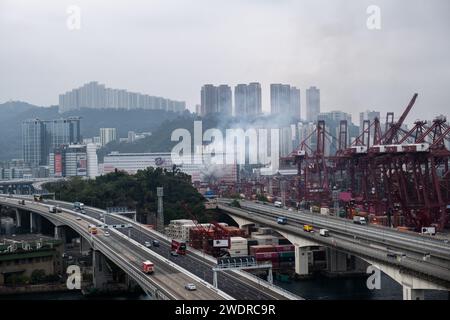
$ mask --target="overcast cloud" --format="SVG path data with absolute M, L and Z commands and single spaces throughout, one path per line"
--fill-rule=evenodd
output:
M 288 83 L 301 88 L 303 110 L 305 106 L 305 89 L 313 84 L 321 89 L 322 111 L 341 110 L 353 113 L 353 122 L 359 111 L 370 109 L 400 113 L 415 91 L 419 93 L 419 99 L 409 119 L 424 118 L 429 119 L 436 114 L 448 114 L 450 98 L 450 0 L 313 0 L 309 1 L 267 0 L 220 0 L 82 1 L 47 0 L 41 1 L 0 0 L 0 101 L 20 100 L 39 105 L 58 104 L 58 94 L 95 79 L 111 88 L 119 88 L 186 101 L 192 111 L 200 100 L 200 87 L 206 83 L 234 85 L 254 81 L 262 82 L 263 89 L 263 110 L 269 111 L 269 83 Z M 66 10 L 70 4 L 81 7 L 81 30 L 71 32 L 66 25 L 67 15 Z M 366 10 L 369 5 L 378 5 L 381 9 L 381 30 L 368 30 L 366 26 L 367 15 Z

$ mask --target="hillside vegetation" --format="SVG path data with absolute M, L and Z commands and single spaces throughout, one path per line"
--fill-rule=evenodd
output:
M 148 216 L 154 215 L 157 209 L 156 187 L 164 187 L 164 195 L 163 199 L 165 223 L 173 219 L 192 218 L 182 207 L 183 202 L 189 207 L 199 220 L 203 222 L 207 220 L 204 212 L 203 197 L 191 184 L 190 176 L 176 170 L 170 171 L 150 167 L 145 170 L 138 171 L 134 176 L 123 172 L 114 172 L 98 177 L 94 180 L 85 180 L 78 178 L 73 178 L 67 181 L 45 184 L 44 188 L 56 194 L 56 199 L 69 202 L 80 201 L 86 205 L 105 209 L 109 207 L 126 207 L 137 210 L 139 220 L 145 222 Z

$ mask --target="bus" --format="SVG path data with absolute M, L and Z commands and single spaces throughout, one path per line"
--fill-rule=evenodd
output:
M 88 227 L 88 232 L 94 235 L 97 234 L 97 227 L 95 225 L 91 224 Z
M 173 239 L 171 245 L 171 251 L 181 255 L 185 255 L 186 253 L 186 243 L 185 241 Z

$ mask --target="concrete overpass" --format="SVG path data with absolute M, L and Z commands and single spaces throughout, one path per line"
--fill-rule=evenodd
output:
M 382 271 L 403 286 L 403 293 L 404 299 L 423 299 L 423 290 L 429 289 L 450 291 L 450 245 L 442 240 L 418 234 L 406 233 L 382 227 L 367 225 L 356 225 L 350 220 L 301 211 L 297 212 L 248 201 L 240 201 L 240 208 L 230 206 L 232 199 L 218 199 L 217 207 L 232 217 L 241 227 L 247 225 L 256 223 L 269 226 L 284 236 L 295 245 L 296 265 L 296 274 L 308 274 L 308 264 L 307 255 L 308 247 L 315 246 L 324 246 L 332 249 L 327 252 L 334 264 L 340 264 L 347 253 L 358 257 Z M 321 237 L 317 231 L 322 227 L 330 231 L 330 237 Z M 313 233 L 303 231 L 303 224 L 311 225 L 317 230 Z M 278 216 L 284 216 L 288 221 L 286 225 L 281 225 L 276 222 Z M 392 256 L 393 252 L 398 256 Z
M 216 259 L 188 246 L 186 257 L 174 257 L 170 255 L 171 239 L 161 233 L 151 229 L 147 228 L 141 224 L 126 217 L 116 214 L 108 214 L 105 210 L 89 207 L 85 207 L 86 215 L 99 219 L 104 216 L 108 224 L 115 224 L 128 223 L 133 226 L 130 233 L 130 237 L 137 242 L 142 243 L 146 241 L 159 240 L 160 247 L 151 247 L 150 249 L 209 283 L 213 285 L 213 275 L 212 268 L 216 266 Z M 218 285 L 219 289 L 236 299 L 243 300 L 301 300 L 302 298 L 294 294 L 255 276 L 247 272 L 231 270 L 218 273 Z M 66 208 L 71 208 L 73 204 L 65 202 L 49 200 L 49 203 L 54 203 Z M 128 235 L 128 231 L 121 229 L 118 231 Z
M 114 230 L 116 238 L 121 237 L 123 238 L 121 242 L 125 250 L 128 241 L 148 253 L 152 253 L 176 267 L 181 268 L 190 274 L 198 278 L 209 287 L 212 287 L 213 279 L 213 274 L 212 269 L 217 263 L 216 259 L 192 248 L 188 247 L 188 255 L 181 257 L 174 257 L 170 255 L 171 239 L 162 234 L 126 217 L 116 214 L 108 214 L 105 210 L 89 207 L 85 207 L 85 215 L 72 211 L 73 204 L 60 201 L 46 200 L 47 204 L 57 204 L 63 209 L 64 213 L 70 213 L 82 218 L 86 221 L 90 221 L 96 224 L 101 224 L 100 218 L 104 216 L 106 224 L 117 224 L 128 223 L 132 225 L 132 230 L 120 229 Z M 218 278 L 219 290 L 228 297 L 237 299 L 266 300 L 301 300 L 302 298 L 253 275 L 243 271 L 230 271 L 219 272 Z M 146 241 L 151 241 L 153 240 L 159 240 L 161 245 L 157 247 L 145 248 L 142 244 Z M 8 204 L 19 208 L 17 197 L 12 198 L 3 198 Z M 48 205 L 44 208 L 47 217 L 52 218 L 55 214 L 48 213 Z M 39 205 L 30 200 L 27 204 Z M 146 254 L 140 257 L 145 260 Z M 209 299 L 215 299 L 214 296 L 209 296 Z M 23 196 L 21 198 L 31 199 L 29 197 Z M 141 271 L 139 274 L 144 275 Z
M 30 213 L 30 224 L 33 228 L 33 216 L 38 215 L 46 218 L 55 225 L 55 236 L 59 237 L 61 226 L 68 226 L 78 233 L 94 250 L 94 284 L 100 284 L 102 276 L 100 263 L 103 255 L 112 261 L 138 283 L 141 287 L 152 299 L 171 300 L 212 300 L 234 299 L 222 291 L 215 288 L 205 281 L 162 256 L 114 229 L 110 229 L 110 236 L 106 236 L 100 228 L 97 235 L 91 235 L 88 231 L 88 224 L 101 224 L 101 221 L 68 209 L 64 208 L 62 213 L 49 213 L 49 204 L 25 200 L 25 205 L 19 204 L 18 198 L 6 197 L 0 197 L 0 205 L 5 206 Z M 148 259 L 155 263 L 155 272 L 149 276 L 141 271 L 141 263 Z M 195 283 L 197 291 L 188 291 L 183 287 L 188 283 Z
M 36 192 L 42 192 L 42 184 L 50 182 L 55 182 L 66 179 L 64 178 L 31 178 L 29 179 L 20 179 L 4 180 L 0 180 L 0 193 L 7 194 L 26 194 L 30 195 Z

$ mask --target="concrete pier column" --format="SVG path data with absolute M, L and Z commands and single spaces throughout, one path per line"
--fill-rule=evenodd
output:
M 82 237 L 80 237 L 80 252 L 82 255 L 86 255 L 88 254 L 90 249 L 91 249 L 91 246 L 87 240 Z
M 347 254 L 344 253 L 332 248 L 327 248 L 327 271 L 330 272 L 346 272 L 347 270 Z
M 422 289 L 413 289 L 410 287 L 406 285 L 404 285 L 402 286 L 403 290 L 403 300 L 424 300 L 424 290 Z
M 301 247 L 297 245 L 295 245 L 295 272 L 300 275 L 307 275 L 309 274 L 308 255 L 308 247 Z
M 55 239 L 59 239 L 63 240 L 64 245 L 66 242 L 66 234 L 64 226 L 55 226 L 54 229 L 54 237 Z
M 104 256 L 102 255 L 100 251 L 94 250 L 93 253 L 93 262 L 92 266 L 93 274 L 93 284 L 96 289 L 105 289 L 108 279 L 109 279 L 108 274 L 109 274 L 105 264 Z
M 21 216 L 19 210 L 20 209 L 15 209 L 16 217 L 16 225 L 17 227 L 21 227 L 22 223 L 21 222 Z
M 30 212 L 30 233 L 33 233 L 35 230 L 36 229 L 35 224 L 34 213 L 32 212 Z

